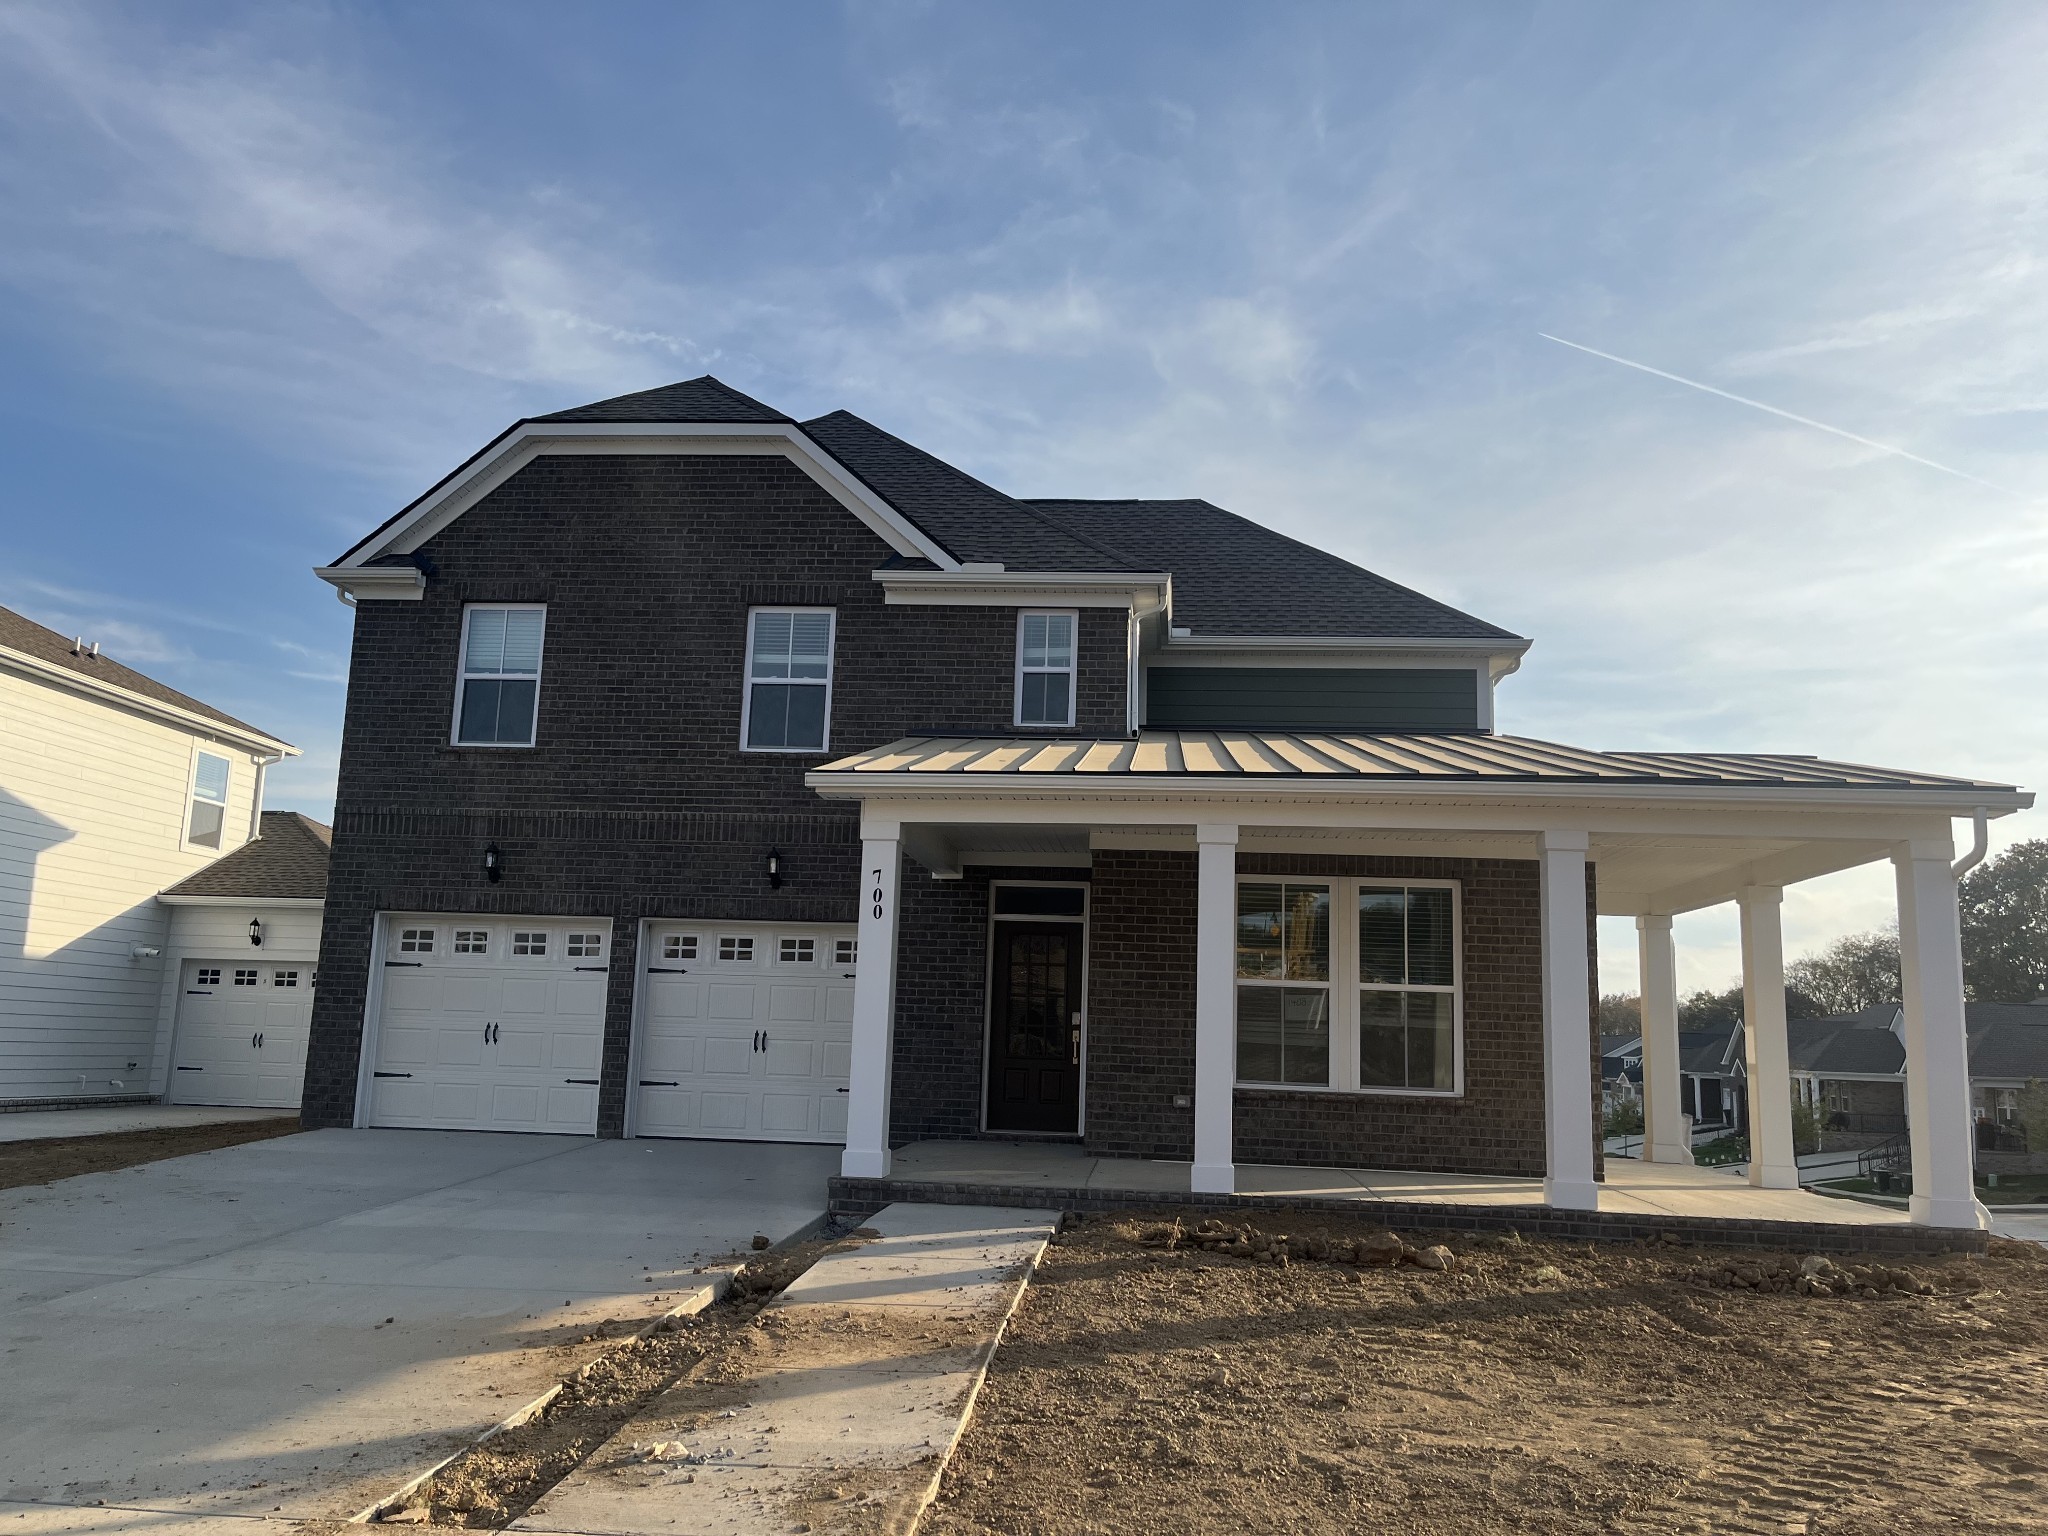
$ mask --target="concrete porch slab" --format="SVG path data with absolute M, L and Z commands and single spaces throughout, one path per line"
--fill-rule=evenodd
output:
M 659 1398 L 510 1529 L 542 1536 L 642 1536 L 656 1532 L 726 1532 L 749 1536 L 805 1530 L 907 1531 L 933 1495 L 951 1449 L 966 1426 L 991 1353 L 1058 1219 L 1044 1212 L 968 1206 L 891 1206 L 869 1219 L 878 1239 L 820 1261 L 761 1313 L 748 1345 L 749 1376 L 729 1387 L 731 1402 L 708 1417 L 706 1387 L 694 1381 Z M 650 1463 L 634 1447 L 677 1439 L 690 1446 L 687 1459 Z
M 817 1216 L 836 1151 L 823 1147 L 406 1131 L 332 1131 L 284 1137 L 0 1194 L 0 1366 L 10 1397 L 0 1427 L 0 1512 L 11 1532 L 111 1531 L 255 1519 L 344 1518 L 476 1436 L 608 1344 L 580 1341 L 602 1319 L 638 1319 L 666 1308 L 699 1260 L 746 1248 L 755 1231 L 784 1238 Z
M 1213 1208 L 1291 1204 L 1372 1214 L 1392 1226 L 1443 1229 L 1512 1226 L 1534 1235 L 1622 1238 L 1670 1234 L 1703 1241 L 1852 1251 L 1983 1251 L 1983 1234 L 1913 1226 L 1903 1212 L 1802 1191 L 1754 1189 L 1738 1176 L 1713 1168 L 1608 1159 L 1595 1213 L 1547 1206 L 1542 1180 L 1390 1170 L 1238 1165 L 1236 1193 L 1222 1196 L 1192 1194 L 1187 1163 L 1097 1157 L 1069 1144 L 1055 1155 L 1039 1144 L 934 1141 L 910 1144 L 896 1152 L 888 1180 L 834 1179 L 834 1214 L 856 1216 L 890 1202 L 990 1203 L 1078 1210 L 1104 1210 L 1149 1203 Z

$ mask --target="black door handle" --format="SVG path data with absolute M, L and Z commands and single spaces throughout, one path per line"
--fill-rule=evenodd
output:
M 564 1082 L 569 1084 L 584 1085 L 598 1085 L 599 1079 L 565 1079 Z
M 399 967 L 422 968 L 423 962 L 410 962 L 386 960 L 383 964 L 387 967 Z
M 252 1049 L 258 1048 L 258 1042 L 259 1036 L 252 1031 L 251 1042 Z
M 577 966 L 572 969 L 578 972 L 602 972 L 610 970 L 608 965 L 595 965 L 593 966 Z
M 644 1080 L 639 1080 L 639 1086 L 679 1086 L 679 1081 L 657 1080 Z
M 688 974 L 688 968 L 680 967 L 651 966 L 647 968 L 650 974 Z
M 255 1043 L 257 1050 L 263 1048 L 263 1032 L 259 1031 L 255 1037 Z
M 373 1078 L 410 1078 L 414 1075 L 409 1072 L 397 1072 L 373 1071 Z

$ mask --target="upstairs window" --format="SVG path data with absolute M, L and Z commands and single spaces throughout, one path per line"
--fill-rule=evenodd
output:
M 835 611 L 828 609 L 755 609 L 750 615 L 742 745 L 748 750 L 823 752 L 827 746 Z
M 196 847 L 217 849 L 221 847 L 229 791 L 231 768 L 230 758 L 201 750 L 196 755 L 189 808 L 187 842 Z
M 545 607 L 534 605 L 471 605 L 466 609 L 454 739 L 456 745 L 533 746 L 545 618 Z
M 1025 612 L 1020 614 L 1018 631 L 1015 723 L 1019 726 L 1070 727 L 1074 724 L 1077 613 L 1069 612 Z

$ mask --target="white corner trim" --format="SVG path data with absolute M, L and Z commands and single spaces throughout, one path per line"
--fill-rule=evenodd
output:
M 113 683 L 89 677 L 10 648 L 0 647 L 0 666 L 44 682 L 140 713 L 191 731 L 207 740 L 289 757 L 301 755 L 301 749 L 250 727 L 242 727 L 131 691 Z
M 960 562 L 830 456 L 793 423 L 654 423 L 520 422 L 501 435 L 440 484 L 410 505 L 386 527 L 360 543 L 332 567 L 319 568 L 321 576 L 338 586 L 341 572 L 354 577 L 380 554 L 412 552 L 541 454 L 761 454 L 787 457 L 901 555 L 930 560 L 943 571 L 959 570 Z

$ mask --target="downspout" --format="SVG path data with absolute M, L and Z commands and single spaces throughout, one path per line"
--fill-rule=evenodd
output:
M 1973 811 L 1974 835 L 1973 843 L 1969 852 L 1951 866 L 1951 877 L 1959 880 L 1984 859 L 1988 846 L 1988 810 L 1984 807 L 1978 807 Z
M 265 779 L 268 768 L 284 760 L 284 754 L 266 757 L 259 756 L 254 759 L 255 779 L 250 823 L 247 840 L 252 842 L 261 838 L 260 822 L 263 810 Z

